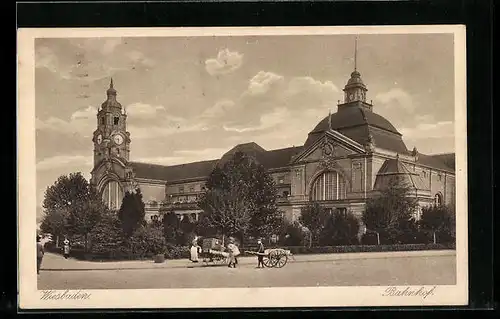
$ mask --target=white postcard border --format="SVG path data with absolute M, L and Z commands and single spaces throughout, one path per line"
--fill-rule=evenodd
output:
M 19 308 L 24 309 L 143 308 L 220 308 L 243 307 L 292 307 L 411 306 L 462 305 L 468 304 L 467 169 L 466 87 L 465 26 L 460 25 L 420 26 L 313 27 L 165 28 L 82 28 L 74 29 L 58 28 L 18 29 L 18 171 L 18 256 Z M 216 288 L 208 289 L 82 290 L 79 293 L 90 294 L 89 299 L 77 299 L 49 300 L 41 298 L 42 292 L 37 289 L 36 261 L 35 257 L 36 217 L 35 119 L 34 38 L 122 37 L 213 36 L 280 35 L 361 34 L 407 34 L 411 33 L 453 33 L 455 40 L 455 101 L 456 189 L 456 262 L 457 280 L 456 285 L 435 287 L 433 294 L 426 297 L 418 296 L 383 296 L 387 286 L 353 287 L 297 287 L 275 288 Z M 421 286 L 409 286 L 418 290 Z M 428 290 L 434 286 L 422 286 Z M 79 290 L 71 290 L 72 295 Z

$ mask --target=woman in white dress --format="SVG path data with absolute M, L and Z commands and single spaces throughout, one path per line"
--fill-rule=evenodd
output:
M 199 245 L 197 244 L 197 240 L 196 238 L 192 241 L 192 245 L 190 251 L 190 260 L 193 262 L 197 263 L 198 261 L 198 253 L 200 249 Z

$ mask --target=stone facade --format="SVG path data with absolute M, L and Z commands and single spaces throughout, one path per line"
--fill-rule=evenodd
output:
M 297 219 L 303 206 L 313 200 L 320 201 L 326 208 L 348 210 L 359 216 L 363 213 L 366 200 L 377 193 L 384 184 L 387 177 L 398 175 L 403 176 L 413 189 L 412 196 L 416 196 L 421 206 L 433 203 L 449 204 L 455 200 L 455 185 L 454 154 L 424 155 L 415 150 L 409 151 L 403 141 L 400 133 L 385 119 L 374 112 L 373 105 L 366 102 L 366 88 L 358 71 L 354 71 L 345 88 L 345 101 L 338 106 L 338 111 L 325 117 L 309 134 L 304 145 L 269 151 L 254 143 L 241 144 L 228 151 L 222 160 L 239 150 L 252 156 L 268 170 L 276 185 L 279 205 L 286 219 L 291 221 Z M 174 211 L 180 216 L 190 215 L 197 219 L 200 212 L 196 204 L 197 199 L 204 190 L 205 181 L 219 160 L 206 161 L 170 166 L 163 166 L 129 161 L 131 136 L 126 130 L 126 116 L 116 98 L 116 93 L 111 82 L 107 100 L 102 105 L 97 114 L 97 128 L 94 134 L 94 166 L 91 182 L 96 185 L 110 207 L 117 208 L 125 191 L 140 186 L 146 205 L 147 220 L 157 214 L 162 206 L 169 211 Z

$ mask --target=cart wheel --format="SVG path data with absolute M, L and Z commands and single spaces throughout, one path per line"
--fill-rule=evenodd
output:
M 287 262 L 287 258 L 288 259 L 286 254 L 279 254 L 278 257 L 277 261 L 275 265 L 276 268 L 281 268 L 285 266 Z
M 218 256 L 214 257 L 214 263 L 220 265 L 222 265 L 226 263 L 226 258 L 223 256 Z
M 270 262 L 270 266 L 268 267 L 275 268 L 280 258 L 280 252 L 278 251 L 271 251 L 269 255 Z
M 270 255 L 267 255 L 263 257 L 263 262 L 264 266 L 268 268 L 272 268 L 273 267 L 272 265 L 273 261 Z

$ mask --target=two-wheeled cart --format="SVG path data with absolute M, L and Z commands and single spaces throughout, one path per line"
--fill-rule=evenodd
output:
M 278 248 L 272 249 L 267 249 L 262 253 L 257 252 L 253 251 L 245 251 L 246 253 L 259 256 L 263 256 L 263 263 L 265 267 L 270 268 L 280 268 L 284 267 L 287 263 L 289 256 L 293 257 L 290 251 L 284 249 Z
M 203 262 L 207 265 L 221 265 L 228 264 L 229 254 L 228 252 L 224 251 L 226 249 L 222 246 L 222 242 L 218 239 L 214 238 L 205 238 L 202 243 L 202 247 L 200 256 Z

